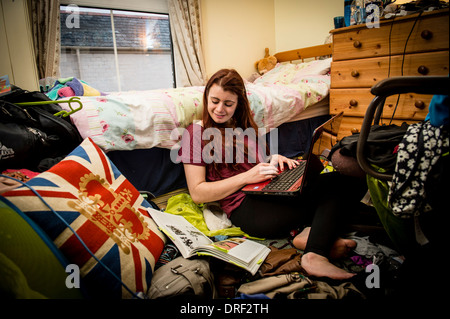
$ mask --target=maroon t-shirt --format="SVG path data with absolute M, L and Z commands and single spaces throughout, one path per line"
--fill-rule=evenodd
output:
M 228 178 L 250 169 L 256 165 L 258 154 L 256 147 L 256 143 L 244 136 L 245 143 L 249 144 L 249 153 L 255 156 L 249 156 L 250 160 L 246 160 L 241 163 L 238 163 L 236 169 L 229 168 L 224 164 L 220 162 L 217 166 L 217 172 L 213 167 L 212 163 L 213 159 L 209 156 L 209 152 L 205 152 L 205 156 L 202 156 L 205 146 L 209 151 L 212 146 L 208 145 L 209 141 L 202 140 L 202 136 L 204 129 L 201 125 L 193 123 L 184 131 L 181 143 L 181 147 L 178 152 L 179 158 L 182 163 L 202 166 L 206 166 L 206 181 L 216 181 Z M 241 203 L 246 195 L 240 190 L 219 201 L 224 212 L 230 217 L 233 210 L 237 208 Z

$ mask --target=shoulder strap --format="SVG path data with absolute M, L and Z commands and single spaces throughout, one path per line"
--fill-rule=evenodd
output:
M 202 286 L 199 280 L 197 273 L 199 270 L 199 268 L 195 269 L 191 269 L 181 264 L 180 264 L 176 267 L 171 268 L 171 271 L 176 274 L 182 275 L 183 276 L 188 280 L 192 287 L 194 291 L 195 295 L 201 295 L 202 293 Z

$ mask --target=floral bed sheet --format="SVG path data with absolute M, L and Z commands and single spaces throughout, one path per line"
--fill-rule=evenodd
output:
M 175 88 L 161 90 L 114 92 L 104 96 L 81 96 L 80 100 L 83 104 L 83 108 L 70 116 L 71 120 L 78 129 L 83 138 L 89 137 L 105 151 L 142 149 L 155 147 L 170 148 L 177 143 L 183 129 L 190 125 L 195 120 L 200 120 L 203 108 L 202 101 L 204 86 Z M 252 82 L 246 82 L 247 93 L 255 121 L 259 127 L 269 130 L 275 128 L 288 121 L 296 115 L 320 101 L 328 95 L 330 86 L 330 78 L 329 74 L 331 59 L 327 59 L 298 64 L 278 64 L 274 69 Z M 65 108 L 64 103 L 60 106 Z

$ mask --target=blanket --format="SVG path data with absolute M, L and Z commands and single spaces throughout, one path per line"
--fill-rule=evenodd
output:
M 57 100 L 62 98 L 76 96 L 95 96 L 106 95 L 91 86 L 85 82 L 74 77 L 70 77 L 68 78 L 63 78 L 57 79 L 52 87 L 45 93 L 49 98 L 53 100 Z
M 202 101 L 204 86 L 188 87 L 141 91 L 113 92 L 103 96 L 81 96 L 80 100 L 83 104 L 83 109 L 71 115 L 71 119 L 83 138 L 89 137 L 105 151 L 142 149 L 156 147 L 171 149 L 180 139 L 183 129 L 190 125 L 193 121 L 201 119 L 203 108 Z M 320 101 L 328 95 L 330 86 L 329 70 L 331 59 L 299 64 L 280 64 L 272 70 L 253 82 L 246 82 L 247 93 L 254 118 L 258 126 L 268 131 L 288 121 L 296 115 Z M 61 107 L 66 108 L 62 103 Z

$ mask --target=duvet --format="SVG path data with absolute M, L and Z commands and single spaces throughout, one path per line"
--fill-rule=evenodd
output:
M 195 120 L 201 120 L 203 107 L 202 100 L 204 86 L 141 91 L 113 92 L 103 96 L 81 96 L 80 100 L 84 106 L 81 110 L 71 115 L 71 119 L 83 138 L 89 137 L 105 151 L 142 149 L 155 147 L 170 148 L 176 144 L 181 136 L 182 130 L 188 126 Z M 279 126 L 320 101 L 328 95 L 330 86 L 330 79 L 329 74 L 331 59 L 326 59 L 297 64 L 278 64 L 274 69 L 252 82 L 246 82 L 247 94 L 255 121 L 260 128 L 264 128 L 268 131 Z

